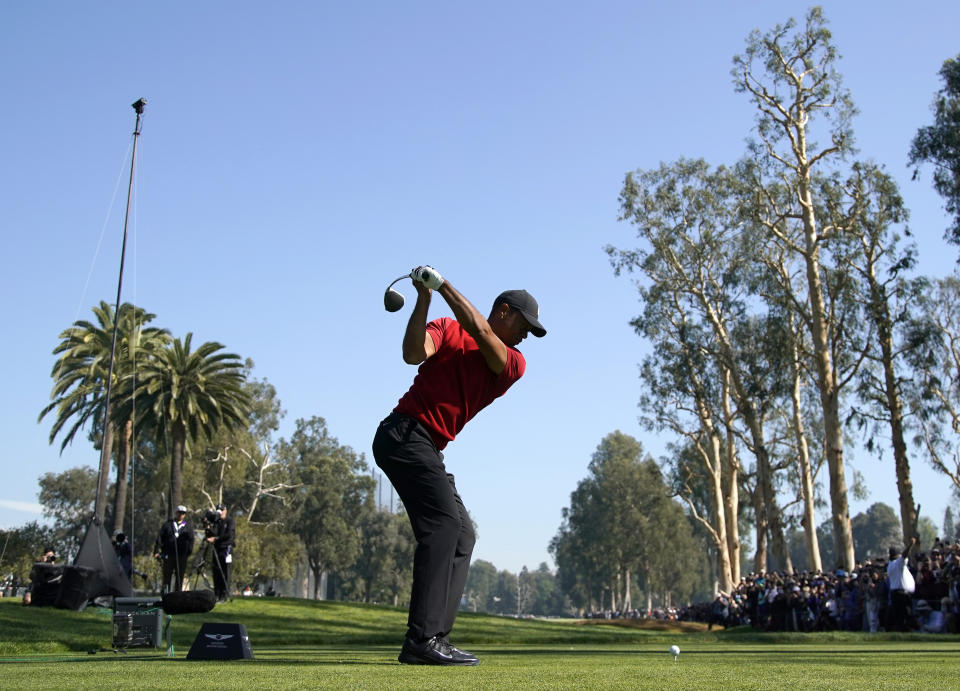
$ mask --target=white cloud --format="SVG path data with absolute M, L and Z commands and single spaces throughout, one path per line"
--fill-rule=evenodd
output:
M 29 513 L 42 514 L 42 507 L 39 503 L 11 500 L 0 499 L 0 508 L 23 512 Z

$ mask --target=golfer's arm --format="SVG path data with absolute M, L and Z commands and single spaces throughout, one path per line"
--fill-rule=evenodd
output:
M 403 359 L 407 364 L 418 365 L 434 354 L 435 346 L 432 339 L 426 332 L 427 315 L 430 302 L 430 289 L 418 288 L 417 300 L 407 325 L 403 340 L 402 349 Z
M 459 323 L 475 340 L 488 366 L 495 374 L 499 374 L 504 370 L 507 360 L 507 347 L 493 331 L 485 317 L 461 294 L 451 285 L 449 281 L 445 281 L 437 291 L 444 299 L 450 307 Z

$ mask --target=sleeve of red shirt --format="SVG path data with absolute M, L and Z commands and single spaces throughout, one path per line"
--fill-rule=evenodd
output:
M 508 382 L 511 384 L 521 378 L 525 372 L 525 359 L 520 351 L 508 346 L 507 349 L 507 361 L 503 371 L 499 374 L 498 379 L 501 382 Z
M 503 370 L 498 376 L 498 383 L 504 383 L 508 386 L 520 379 L 525 374 L 525 359 L 519 351 L 509 346 L 507 346 L 507 361 Z M 439 350 L 444 339 L 444 331 L 449 324 L 456 321 L 448 317 L 444 317 L 432 321 L 427 324 L 426 331 L 431 337 L 434 343 L 435 350 Z
M 426 326 L 426 333 L 430 335 L 434 343 L 435 350 L 438 350 L 443 340 L 443 336 L 444 320 L 448 320 L 450 318 L 441 318 L 429 322 Z

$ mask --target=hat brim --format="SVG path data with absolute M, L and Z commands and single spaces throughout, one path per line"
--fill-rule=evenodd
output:
M 545 329 L 536 317 L 523 310 L 519 310 L 530 326 L 530 330 L 533 335 L 539 338 L 544 337 L 547 333 Z

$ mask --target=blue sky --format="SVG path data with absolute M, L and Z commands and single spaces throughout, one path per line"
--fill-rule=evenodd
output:
M 0 216 L 6 248 L 1 276 L 7 385 L 0 399 L 1 527 L 32 521 L 39 474 L 99 462 L 95 451 L 81 438 L 62 455 L 46 442 L 50 426 L 35 419 L 49 398 L 56 335 L 102 299 L 114 301 L 135 100 L 146 98 L 123 297 L 158 315 L 154 323 L 197 342 L 215 340 L 256 363 L 254 375 L 274 383 L 287 413 L 280 435 L 289 436 L 295 419 L 321 415 L 339 441 L 367 454 L 376 423 L 392 408 L 415 374 L 399 357 L 407 311 L 389 315 L 381 307 L 388 282 L 422 262 L 432 264 L 483 311 L 503 288 L 526 288 L 539 299 L 548 337 L 526 340 L 527 376 L 476 419 L 447 450 L 447 463 L 480 530 L 475 556 L 512 571 L 550 561 L 546 548 L 598 442 L 615 429 L 636 436 L 655 457 L 668 441 L 638 427 L 638 365 L 647 348 L 627 325 L 640 308 L 630 279 L 613 277 L 603 246 L 632 244 L 634 231 L 616 218 L 623 174 L 682 157 L 704 157 L 714 165 L 732 163 L 742 154 L 752 121 L 751 106 L 731 85 L 730 65 L 751 30 L 802 17 L 809 5 L 801 2 L 599 2 L 400 2 L 6 3 L 0 13 L 3 107 L 0 111 Z M 920 270 L 932 276 L 952 272 L 958 252 L 940 239 L 947 222 L 928 176 L 911 182 L 905 156 L 916 129 L 929 123 L 941 63 L 959 52 L 960 5 L 944 2 L 824 2 L 845 80 L 861 113 L 854 122 L 862 157 L 880 161 L 899 181 L 920 246 Z M 880 500 L 897 507 L 893 463 L 850 448 L 849 463 L 866 476 L 872 495 L 852 507 L 855 513 Z M 939 525 L 949 498 L 948 483 L 914 458 L 914 489 L 923 511 Z M 430 316 L 450 314 L 437 300 Z

